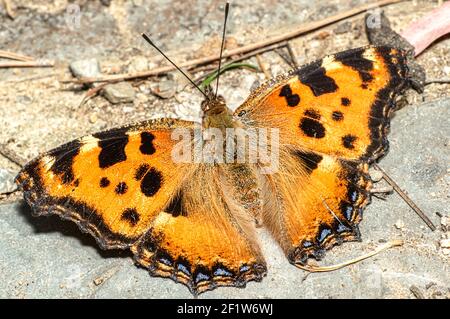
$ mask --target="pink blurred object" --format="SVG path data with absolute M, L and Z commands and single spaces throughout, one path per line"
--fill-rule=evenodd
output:
M 445 2 L 444 4 L 411 25 L 404 31 L 400 34 L 415 48 L 415 56 L 419 55 L 424 50 L 434 41 L 444 35 L 450 32 L 450 2 Z

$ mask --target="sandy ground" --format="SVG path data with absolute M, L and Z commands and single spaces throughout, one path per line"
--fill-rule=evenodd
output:
M 198 119 L 201 96 L 188 87 L 169 99 L 163 99 L 151 94 L 151 88 L 169 78 L 164 76 L 132 83 L 137 95 L 132 103 L 112 104 L 99 95 L 80 107 L 85 91 L 75 86 L 61 84 L 58 80 L 71 77 L 68 65 L 77 59 L 98 58 L 103 73 L 121 73 L 135 70 L 139 60 L 147 59 L 149 69 L 161 65 L 162 60 L 138 35 L 145 30 L 175 61 L 183 61 L 213 53 L 219 50 L 223 11 L 223 1 L 111 1 L 110 6 L 103 6 L 100 1 L 74 1 L 82 6 L 79 24 L 74 29 L 68 26 L 67 1 L 20 1 L 16 1 L 16 19 L 6 17 L 4 9 L 0 7 L 0 49 L 57 61 L 54 68 L 16 69 L 0 69 L 0 141 L 25 159 L 30 159 L 42 152 L 74 138 L 108 128 L 153 117 L 169 116 L 190 119 Z M 449 255 L 445 255 L 439 241 L 448 237 L 447 226 L 449 194 L 449 116 L 450 100 L 448 83 L 427 85 L 422 96 L 412 91 L 407 94 L 408 106 L 398 111 L 391 125 L 391 151 L 380 164 L 430 217 L 439 228 L 432 233 L 396 193 L 384 200 L 374 198 L 361 225 L 363 243 L 349 243 L 328 252 L 323 264 L 333 264 L 368 252 L 385 240 L 404 239 L 404 247 L 392 249 L 373 258 L 331 273 L 313 274 L 304 279 L 305 273 L 291 266 L 267 233 L 260 231 L 262 245 L 268 264 L 268 274 L 262 283 L 250 283 L 245 289 L 223 288 L 201 295 L 201 298 L 223 297 L 290 298 L 412 298 L 411 286 L 416 286 L 426 298 L 448 298 L 450 294 Z M 151 278 L 145 270 L 135 267 L 128 252 L 102 252 L 90 237 L 83 234 L 72 224 L 55 218 L 32 218 L 28 207 L 21 201 L 0 204 L 0 297 L 8 298 L 67 297 L 160 298 L 192 298 L 187 288 L 166 279 Z M 267 1 L 245 1 L 233 1 L 229 22 L 227 48 L 231 48 L 261 40 L 270 35 L 283 33 L 304 22 L 314 21 L 359 5 L 365 1 Z M 290 41 L 301 65 L 323 55 L 367 44 L 361 15 Z M 241 69 L 226 73 L 221 80 L 220 92 L 235 109 L 246 97 L 255 84 L 264 80 L 264 74 Z M 436 43 L 418 57 L 418 61 L 426 70 L 428 78 L 450 77 L 450 41 L 448 37 Z M 388 6 L 385 11 L 395 30 L 400 31 L 410 23 L 437 6 L 435 1 L 411 1 Z M 290 66 L 275 51 L 260 55 L 267 69 L 273 76 L 288 71 Z M 0 168 L 17 172 L 20 168 L 0 155 Z M 253 58 L 246 62 L 257 64 Z

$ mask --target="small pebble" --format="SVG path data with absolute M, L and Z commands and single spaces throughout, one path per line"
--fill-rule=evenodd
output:
M 92 122 L 92 124 L 96 122 L 97 122 L 98 118 L 97 114 L 94 113 L 90 115 L 89 120 L 91 124 Z
M 342 34 L 350 32 L 352 28 L 351 23 L 347 21 L 340 24 L 334 29 L 334 33 L 337 34 Z
M 443 70 L 446 75 L 450 75 L 450 66 L 445 66 L 444 65 Z
M 380 171 L 373 169 L 374 170 L 370 170 L 370 176 L 373 182 L 379 182 L 383 177 L 383 173 Z
M 78 78 L 85 77 L 97 77 L 101 74 L 100 70 L 100 66 L 98 60 L 94 58 L 89 59 L 79 60 L 71 62 L 69 66 L 70 70 L 74 76 Z
M 27 95 L 17 95 L 16 97 L 16 101 L 17 103 L 27 105 L 32 103 L 33 101 L 32 97 L 31 97 Z
M 133 107 L 125 106 L 124 108 L 123 106 L 122 112 L 125 113 L 131 113 L 135 111 L 135 108 Z
M 397 220 L 395 224 L 394 225 L 396 228 L 402 230 L 405 226 L 404 222 L 401 220 Z
M 431 287 L 436 285 L 436 283 L 434 282 L 429 282 L 426 286 L 426 288 L 427 290 L 431 288 Z
M 136 97 L 139 101 L 140 102 L 144 103 L 148 101 L 148 96 L 145 94 L 141 93 L 137 93 Z
M 410 290 L 414 296 L 418 299 L 425 299 L 425 297 L 422 292 L 417 286 L 413 285 L 410 288 Z
M 443 248 L 450 248 L 450 239 L 442 239 L 440 242 L 440 246 Z
M 0 168 L 0 194 L 3 193 L 10 193 L 16 190 L 17 189 L 16 185 L 14 181 L 16 174 L 16 173 L 6 169 Z
M 95 278 L 97 279 L 93 279 L 95 280 L 93 281 L 96 286 L 97 286 L 101 285 L 104 281 L 104 279 L 102 278 Z
M 118 83 L 110 84 L 104 87 L 102 91 L 104 97 L 113 104 L 132 102 L 135 97 L 135 93 L 134 89 L 130 83 L 126 82 L 120 82 Z
M 140 86 L 138 87 L 140 92 L 141 92 L 148 95 L 150 92 L 149 88 L 146 88 L 148 87 L 144 84 L 140 84 L 142 85 L 138 85 Z
M 175 81 L 171 80 L 165 80 L 167 81 L 163 81 L 156 84 L 151 87 L 152 93 L 156 95 L 161 98 L 166 99 L 173 97 L 175 95 L 177 87 L 177 83 Z
M 142 56 L 134 56 L 131 61 L 129 65 L 128 70 L 131 74 L 132 73 L 147 71 L 148 69 L 148 61 L 146 57 Z
M 441 218 L 441 225 L 445 227 L 446 226 L 450 226 L 450 217 L 444 216 L 442 217 Z

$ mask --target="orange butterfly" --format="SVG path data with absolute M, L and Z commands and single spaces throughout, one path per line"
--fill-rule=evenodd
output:
M 358 224 L 361 220 L 363 208 L 370 202 L 371 181 L 368 172 L 369 165 L 385 153 L 389 147 L 386 137 L 395 96 L 411 85 L 404 54 L 393 48 L 368 46 L 331 55 L 274 79 L 258 87 L 234 113 L 228 108 L 223 98 L 209 91 L 201 107 L 204 112 L 201 129 L 192 122 L 170 119 L 151 120 L 83 137 L 43 154 L 26 165 L 15 179 L 36 216 L 56 214 L 77 224 L 83 232 L 89 232 L 103 249 L 131 249 L 137 263 L 148 269 L 152 275 L 166 277 L 185 284 L 195 294 L 223 286 L 244 286 L 250 280 L 260 281 L 266 273 L 266 265 L 255 235 L 255 220 L 267 227 L 283 249 L 290 262 L 302 266 L 311 257 L 320 259 L 326 250 L 345 241 L 359 240 Z M 268 173 L 263 171 L 268 162 L 262 156 L 238 162 L 239 154 L 253 147 L 248 132 L 260 128 L 275 129 L 279 141 L 267 138 L 264 144 L 271 153 L 277 150 L 277 170 Z M 242 133 L 222 140 L 206 137 L 208 130 L 225 135 L 231 130 Z M 199 146 L 203 149 L 212 150 L 212 160 L 196 159 L 195 151 Z M 230 149 L 227 142 L 235 142 L 243 136 L 244 146 Z M 222 154 L 232 161 L 222 160 L 216 154 Z M 178 161 L 174 154 L 180 155 L 184 159 Z

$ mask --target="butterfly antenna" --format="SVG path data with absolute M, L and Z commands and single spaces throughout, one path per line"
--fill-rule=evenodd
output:
M 218 71 L 217 78 L 216 86 L 215 97 L 217 97 L 218 90 L 219 84 L 220 74 L 221 68 L 222 54 L 224 49 L 225 39 L 226 28 L 227 20 L 229 9 L 229 3 L 227 2 L 225 6 L 224 29 L 223 27 L 223 29 L 222 40 L 220 54 Z
M 167 60 L 182 74 L 188 79 L 191 84 L 199 90 L 206 99 L 208 99 L 208 97 L 192 79 L 179 67 L 168 57 L 159 49 L 145 33 L 142 33 L 142 37 L 153 47 Z

